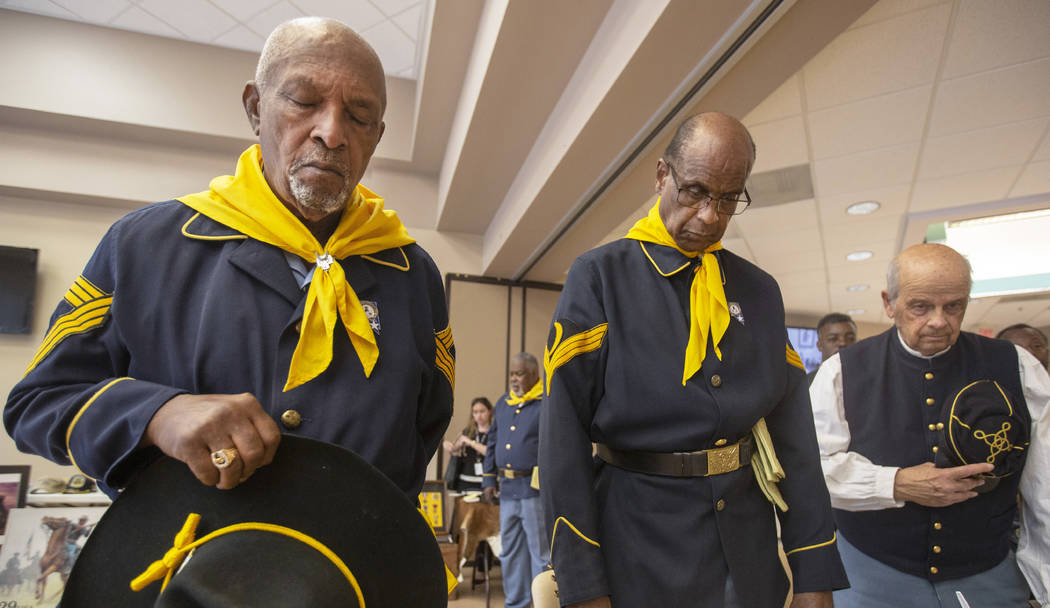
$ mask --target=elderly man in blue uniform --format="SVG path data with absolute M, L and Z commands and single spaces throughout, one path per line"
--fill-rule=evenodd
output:
M 788 343 L 780 292 L 772 276 L 721 247 L 720 240 L 732 216 L 748 207 L 745 185 L 756 156 L 750 134 L 735 118 L 709 112 L 689 118 L 679 128 L 656 168 L 657 204 L 624 238 L 584 254 L 573 264 L 557 306 L 544 360 L 548 387 L 541 424 L 540 471 L 548 526 L 552 529 L 552 560 L 562 606 L 684 606 L 782 608 L 790 594 L 785 562 L 790 565 L 794 588 L 793 606 L 830 606 L 831 590 L 847 584 L 836 549 L 831 507 L 821 474 L 802 361 Z M 778 515 L 787 559 L 782 562 L 777 539 Z
M 1050 397 L 1050 379 L 1040 363 L 1027 351 L 1010 343 L 960 331 L 972 284 L 968 260 L 952 249 L 940 244 L 920 244 L 904 250 L 892 261 L 883 298 L 884 309 L 895 325 L 882 334 L 863 340 L 825 361 L 810 388 L 824 471 L 840 531 L 840 550 L 853 587 L 835 594 L 836 605 L 851 607 L 887 606 L 960 607 L 956 591 L 973 607 L 1024 606 L 1028 593 L 1025 576 L 1041 605 L 1048 606 L 1050 577 L 1050 488 L 1047 483 L 1050 443 L 1046 405 Z M 945 427 L 961 421 L 954 408 L 946 418 L 943 404 L 955 405 L 961 391 L 979 380 L 995 380 L 1014 415 L 1009 426 L 1031 428 L 1028 445 L 1003 437 L 985 459 L 972 464 L 943 465 Z M 1024 466 L 1019 475 L 988 477 L 998 452 L 1016 450 Z M 1019 489 L 1023 500 L 1019 548 L 1015 559 L 1009 546 Z
M 426 466 L 451 418 L 454 360 L 441 277 L 431 258 L 413 241 L 394 212 L 384 209 L 383 199 L 358 183 L 384 131 L 385 79 L 378 55 L 352 29 L 335 20 L 305 18 L 281 24 L 267 40 L 254 78 L 243 90 L 244 110 L 260 143 L 242 153 L 234 176 L 215 177 L 207 191 L 151 205 L 122 218 L 111 228 L 54 313 L 48 333 L 22 380 L 11 390 L 3 420 L 20 449 L 80 468 L 111 492 L 124 486 L 140 461 L 140 449 L 153 447 L 185 463 L 204 484 L 231 489 L 274 458 L 282 429 L 350 448 L 377 467 L 414 500 L 422 486 Z
M 509 375 L 510 391 L 498 400 L 493 411 L 493 421 L 488 435 L 482 483 L 485 495 L 490 500 L 498 494 L 500 500 L 501 552 L 504 591 L 508 608 L 524 608 L 531 604 L 531 580 L 541 572 L 549 560 L 548 541 L 538 491 L 530 485 L 537 459 L 539 421 L 543 400 L 543 390 L 537 358 L 528 353 L 520 353 L 511 360 Z

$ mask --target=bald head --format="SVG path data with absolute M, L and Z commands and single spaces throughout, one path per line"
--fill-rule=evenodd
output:
M 271 82 L 275 72 L 290 60 L 296 60 L 303 51 L 325 51 L 346 56 L 363 69 L 381 95 L 384 107 L 386 101 L 384 72 L 379 57 L 371 46 L 349 26 L 335 19 L 316 17 L 302 17 L 282 23 L 273 30 L 265 42 L 255 73 L 255 84 L 262 90 Z
M 891 263 L 887 276 L 887 290 L 881 293 L 886 314 L 893 320 L 901 337 L 907 345 L 924 356 L 932 356 L 948 348 L 957 340 L 967 305 L 972 281 L 969 262 L 955 250 L 941 244 L 920 244 L 901 251 Z
M 681 159 L 687 144 L 698 138 L 712 138 L 724 145 L 741 146 L 747 149 L 747 153 L 750 158 L 750 165 L 753 166 L 756 153 L 755 145 L 749 132 L 740 121 L 733 117 L 719 112 L 707 112 L 692 116 L 684 121 L 678 128 L 664 152 L 664 159 L 674 164 Z

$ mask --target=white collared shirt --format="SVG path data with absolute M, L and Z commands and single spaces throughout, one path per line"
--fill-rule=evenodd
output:
M 894 480 L 898 467 L 878 466 L 861 454 L 849 451 L 850 433 L 844 412 L 841 365 L 840 357 L 836 353 L 822 364 L 809 388 L 823 471 L 833 506 L 842 510 L 858 511 L 899 508 L 905 503 L 894 499 Z M 1050 478 L 1050 407 L 1050 376 L 1037 359 L 1027 351 L 1017 346 L 1019 379 L 1031 415 L 1032 425 L 1029 451 L 1020 481 L 1022 500 L 1021 531 L 1017 555 L 1018 563 L 1032 590 L 1042 606 L 1050 606 Z M 897 336 L 906 351 L 913 356 L 929 359 L 943 355 L 952 347 L 928 357 L 905 345 L 898 332 Z

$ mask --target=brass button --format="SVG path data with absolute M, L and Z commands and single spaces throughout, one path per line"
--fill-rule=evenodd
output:
M 302 322 L 300 321 L 301 322 L 297 322 L 294 329 L 295 329 L 296 333 L 301 333 L 302 327 Z
M 937 567 L 930 567 L 930 573 L 933 574 L 938 574 L 939 571 Z
M 516 426 L 514 425 L 513 424 L 510 428 L 511 431 L 515 431 L 516 430 Z
M 935 530 L 941 530 L 942 528 L 942 524 L 939 522 L 935 522 L 933 526 Z
M 936 426 L 937 430 L 943 430 L 944 426 L 945 425 L 941 422 L 938 422 Z
M 722 384 L 722 380 L 719 374 L 713 374 L 710 379 L 710 382 L 713 387 L 720 387 Z
M 726 505 L 725 500 L 721 499 L 719 499 L 716 503 L 716 511 L 720 511 L 724 510 Z
M 300 413 L 292 409 L 288 409 L 281 416 L 281 421 L 284 426 L 289 429 L 296 429 L 301 425 L 302 419 Z
M 938 452 L 938 446 L 933 446 L 932 449 L 933 452 L 936 453 Z
M 511 468 L 511 464 L 509 462 L 507 465 L 506 463 L 506 468 L 509 469 Z
M 924 376 L 926 380 L 931 380 L 934 378 L 934 374 L 931 372 L 926 372 Z
M 928 425 L 928 429 L 931 431 L 933 431 L 937 430 L 937 429 L 936 425 L 931 423 L 931 424 Z
M 515 414 L 520 414 L 521 409 L 519 408 L 520 409 L 516 409 Z
M 716 441 L 714 445 L 718 447 L 719 447 L 723 446 L 727 444 L 727 439 L 723 438 L 721 438 Z
M 507 443 L 505 447 L 507 451 L 511 449 L 511 444 L 509 443 Z
M 933 545 L 933 552 L 936 553 L 941 553 L 942 550 L 940 546 L 935 545 L 934 547 Z
M 931 406 L 935 404 L 935 399 L 933 398 L 927 398 L 926 400 L 926 404 Z

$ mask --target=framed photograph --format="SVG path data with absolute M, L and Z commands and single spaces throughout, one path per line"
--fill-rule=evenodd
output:
M 30 470 L 30 466 L 24 465 L 22 466 L 0 466 L 0 544 L 4 544 L 4 536 L 9 512 L 13 509 L 26 507 L 26 495 Z
M 9 513 L 6 540 L 0 551 L 0 606 L 32 606 L 36 608 L 54 608 L 60 601 L 68 575 L 83 545 L 107 507 L 72 507 L 68 508 L 30 508 L 14 509 Z
M 420 507 L 435 533 L 439 535 L 447 533 L 451 522 L 451 513 L 448 503 L 444 480 L 439 480 L 424 481 L 423 489 L 419 496 Z

